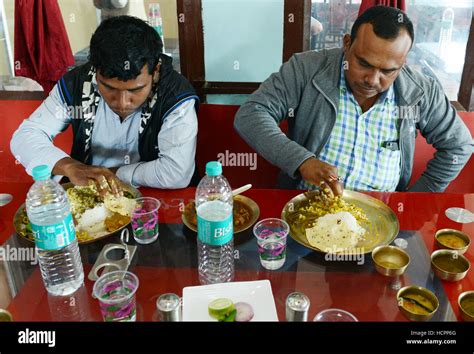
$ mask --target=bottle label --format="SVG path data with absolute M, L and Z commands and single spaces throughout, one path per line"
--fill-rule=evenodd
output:
M 201 242 L 213 246 L 219 246 L 223 245 L 227 243 L 232 239 L 233 233 L 233 216 L 231 213 L 228 218 L 224 220 L 220 221 L 209 221 L 203 218 L 198 215 L 197 219 L 197 223 L 198 237 Z
M 61 222 L 56 224 L 40 226 L 40 225 L 31 224 L 36 245 L 39 249 L 46 250 L 56 250 L 67 246 L 73 242 L 76 238 L 76 236 L 73 219 L 70 212 L 67 217 Z

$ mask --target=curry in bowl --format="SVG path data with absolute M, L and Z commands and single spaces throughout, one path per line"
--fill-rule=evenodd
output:
M 438 248 L 454 250 L 461 254 L 465 253 L 469 247 L 470 243 L 470 239 L 468 235 L 460 231 L 453 229 L 443 229 L 436 232 L 435 238 Z

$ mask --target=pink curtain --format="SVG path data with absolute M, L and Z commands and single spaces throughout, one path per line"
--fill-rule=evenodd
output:
M 74 60 L 69 42 L 57 0 L 15 0 L 15 26 L 14 37 L 15 75 L 32 78 L 41 85 L 46 93 L 50 91 L 54 85 L 62 76 L 66 72 L 68 67 L 74 64 Z
M 406 12 L 406 7 L 405 0 L 362 0 L 359 10 L 358 16 L 360 16 L 366 10 L 371 7 L 380 5 L 392 7 L 397 8 L 405 12 Z

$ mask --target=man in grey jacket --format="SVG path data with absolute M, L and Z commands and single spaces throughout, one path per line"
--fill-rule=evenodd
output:
M 407 55 L 414 41 L 413 25 L 404 13 L 394 8 L 379 6 L 366 10 L 355 22 L 350 35 L 344 36 L 344 48 L 296 54 L 275 73 L 270 76 L 239 110 L 234 121 L 234 127 L 250 146 L 271 163 L 280 168 L 279 187 L 304 189 L 316 186 L 331 191 L 336 195 L 342 194 L 343 188 L 355 190 L 442 192 L 459 173 L 471 156 L 473 144 L 471 134 L 450 104 L 438 82 L 417 72 L 405 65 Z M 415 140 L 418 130 L 437 150 L 421 177 L 408 189 L 413 165 Z M 282 132 L 279 125 L 284 119 L 288 120 L 288 136 Z

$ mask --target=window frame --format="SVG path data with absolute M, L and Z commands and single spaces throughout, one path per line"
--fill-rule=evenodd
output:
M 474 94 L 473 90 L 474 82 L 474 11 L 471 20 L 470 31 L 466 47 L 466 52 L 462 74 L 461 78 L 460 87 L 458 93 L 458 102 L 465 110 L 470 111 L 474 111 Z

